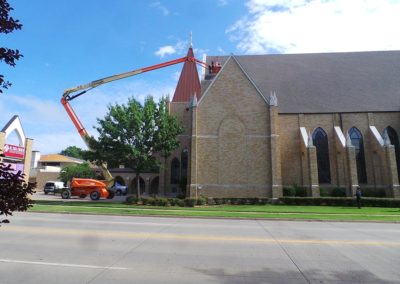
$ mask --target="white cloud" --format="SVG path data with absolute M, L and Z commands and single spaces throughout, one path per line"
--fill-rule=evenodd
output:
M 159 2 L 154 2 L 150 4 L 150 7 L 158 10 L 165 16 L 168 16 L 170 13 L 169 9 L 163 5 Z
M 400 1 L 382 0 L 378 1 L 372 0 L 317 0 L 313 1 L 303 0 L 251 0 L 246 3 L 248 14 L 239 20 L 226 30 L 232 41 L 237 42 L 238 51 L 248 54 L 255 54 L 276 52 L 281 53 L 294 53 L 348 51 L 384 50 L 400 49 L 400 36 L 398 28 L 400 24 Z
M 159 56 L 161 58 L 165 57 L 165 56 L 174 54 L 176 53 L 176 49 L 172 46 L 170 45 L 166 45 L 168 46 L 163 46 L 158 49 L 155 53 L 155 55 Z
M 187 46 L 187 42 L 179 40 L 178 40 L 176 44 L 174 45 L 168 45 L 160 47 L 155 53 L 155 55 L 160 56 L 158 57 L 162 58 L 169 55 L 177 54 L 181 54 L 186 50 Z

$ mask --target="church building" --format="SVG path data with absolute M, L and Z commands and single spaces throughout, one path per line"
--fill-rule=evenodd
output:
M 186 191 L 187 196 L 230 197 L 257 197 L 278 198 L 282 196 L 284 187 L 297 186 L 305 188 L 308 196 L 319 197 L 322 189 L 328 191 L 342 187 L 347 196 L 353 196 L 358 185 L 364 190 L 374 191 L 382 196 L 400 198 L 399 178 L 400 174 L 400 51 L 377 51 L 340 53 L 210 56 L 205 61 L 211 66 L 200 79 L 195 62 L 185 62 L 173 97 L 169 105 L 169 110 L 184 125 L 185 131 L 179 138 L 182 144 L 168 159 L 166 189 L 160 187 L 160 193 L 171 194 Z M 161 171 L 159 185 L 162 187 L 164 175 Z M 187 56 L 193 56 L 193 51 L 190 47 Z

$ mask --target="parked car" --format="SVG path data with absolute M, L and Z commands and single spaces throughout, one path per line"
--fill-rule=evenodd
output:
M 44 186 L 44 192 L 47 196 L 48 193 L 54 193 L 52 194 L 59 193 L 60 193 L 63 188 L 65 187 L 63 182 L 59 181 L 47 181 L 45 185 Z
M 117 195 L 126 195 L 127 193 L 127 186 L 122 185 L 116 182 L 110 189 L 109 187 L 109 190 L 114 192 L 116 196 Z

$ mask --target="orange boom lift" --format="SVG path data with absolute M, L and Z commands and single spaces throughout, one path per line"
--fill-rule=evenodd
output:
M 86 145 L 90 149 L 88 141 L 89 136 L 85 128 L 79 119 L 72 107 L 70 101 L 84 94 L 92 89 L 104 84 L 136 75 L 188 61 L 197 63 L 206 68 L 210 68 L 207 64 L 193 57 L 186 56 L 181 58 L 169 61 L 151 66 L 127 72 L 107 77 L 97 80 L 65 90 L 61 99 L 61 102 L 70 118 L 75 126 Z M 102 164 L 100 167 L 106 181 L 102 181 L 91 179 L 73 178 L 71 182 L 71 188 L 62 192 L 61 195 L 65 200 L 71 196 L 79 196 L 83 198 L 89 195 L 92 200 L 97 200 L 101 197 L 108 198 L 113 198 L 114 193 L 106 188 L 112 187 L 113 178 L 106 165 Z

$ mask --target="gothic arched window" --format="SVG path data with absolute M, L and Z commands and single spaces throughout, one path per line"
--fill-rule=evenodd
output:
M 322 128 L 318 127 L 313 133 L 312 138 L 313 136 L 313 143 L 316 148 L 317 159 L 318 171 L 318 177 L 319 183 L 331 183 L 330 164 L 329 155 L 328 138 L 326 132 Z
M 180 181 L 180 163 L 178 159 L 176 158 L 174 158 L 171 163 L 171 184 L 178 184 Z
M 348 133 L 350 137 L 352 144 L 355 148 L 356 156 L 356 160 L 358 179 L 359 183 L 367 183 L 366 165 L 365 160 L 363 141 L 363 138 L 361 133 L 356 127 L 352 127 L 349 131 Z
M 389 126 L 385 128 L 384 133 L 384 137 L 387 135 L 389 138 L 392 145 L 394 145 L 395 149 L 395 153 L 397 166 L 398 177 L 400 181 L 400 145 L 398 136 L 395 130 L 390 126 Z
M 184 178 L 187 182 L 188 166 L 188 149 L 183 149 L 181 153 L 181 179 L 184 180 Z

